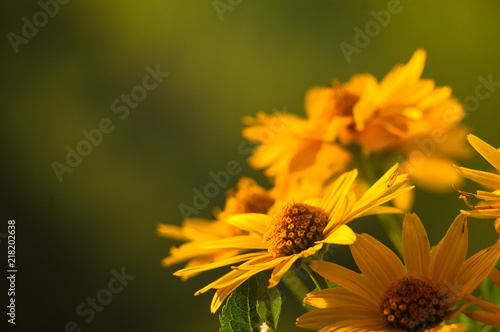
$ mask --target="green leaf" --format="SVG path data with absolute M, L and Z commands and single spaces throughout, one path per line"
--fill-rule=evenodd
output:
M 276 287 L 268 288 L 268 278 L 263 274 L 261 274 L 258 281 L 257 307 L 257 311 L 260 317 L 263 321 L 268 327 L 270 331 L 276 331 L 279 317 L 281 309 L 281 295 Z
M 225 306 L 223 307 L 221 316 L 219 318 L 221 325 L 219 332 L 256 332 L 267 331 L 272 332 L 276 331 L 277 324 L 281 308 L 281 298 L 279 292 L 276 288 L 268 289 L 267 278 L 262 274 L 259 279 L 255 276 L 242 283 L 228 298 Z

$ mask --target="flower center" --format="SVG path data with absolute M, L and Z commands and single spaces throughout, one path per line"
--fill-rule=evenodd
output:
M 431 280 L 424 277 L 416 277 L 408 276 L 393 283 L 389 286 L 381 300 L 380 307 L 380 311 L 384 317 L 384 321 L 391 327 L 401 329 L 405 331 L 422 332 L 429 327 L 440 323 L 449 307 L 447 300 L 447 292 Z
M 336 115 L 342 116 L 353 117 L 353 108 L 355 104 L 359 101 L 359 96 L 356 95 L 349 92 L 344 88 L 338 85 L 333 84 L 332 88 L 333 92 L 333 97 L 335 101 Z
M 243 204 L 243 208 L 244 212 L 242 213 L 260 213 L 264 214 L 267 213 L 268 209 L 274 204 L 275 200 L 269 194 L 265 193 L 256 193 L 247 196 Z
M 282 209 L 273 219 L 267 229 L 264 237 L 269 247 L 268 251 L 275 257 L 297 254 L 313 246 L 315 242 L 323 239 L 323 231 L 328 220 L 329 216 L 323 209 L 306 204 L 293 202 L 284 205 Z
M 266 214 L 275 201 L 273 197 L 263 188 L 257 185 L 253 179 L 245 178 L 238 183 L 238 190 L 228 190 L 226 204 L 224 209 L 219 216 L 219 218 L 224 219 L 236 214 L 247 213 L 259 213 Z

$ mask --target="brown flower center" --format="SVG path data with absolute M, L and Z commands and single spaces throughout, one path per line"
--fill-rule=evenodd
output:
M 341 116 L 353 117 L 353 108 L 355 104 L 359 101 L 359 96 L 349 92 L 344 88 L 337 84 L 333 84 L 332 88 L 333 94 L 333 98 L 335 101 L 335 114 Z
M 315 241 L 323 240 L 323 231 L 328 221 L 329 216 L 323 209 L 306 204 L 293 202 L 285 205 L 282 209 L 273 219 L 267 229 L 264 237 L 269 247 L 268 251 L 275 257 L 297 254 L 313 246 Z
M 392 283 L 386 291 L 380 302 L 380 311 L 384 317 L 384 320 L 390 327 L 405 330 L 403 331 L 422 332 L 432 326 L 440 323 L 449 307 L 447 300 L 447 292 L 441 287 L 431 280 L 424 277 L 417 277 L 409 276 Z
M 275 201 L 273 197 L 263 188 L 257 185 L 253 179 L 245 178 L 238 183 L 238 190 L 228 190 L 226 204 L 224 209 L 219 216 L 219 218 L 224 219 L 236 214 L 247 213 L 259 213 L 266 214 Z

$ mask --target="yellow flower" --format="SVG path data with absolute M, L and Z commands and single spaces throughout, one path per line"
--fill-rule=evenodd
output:
M 244 262 L 225 275 L 198 291 L 195 296 L 211 289 L 216 289 L 210 311 L 215 312 L 230 293 L 246 280 L 261 271 L 273 269 L 268 287 L 276 286 L 286 271 L 296 262 L 313 255 L 329 243 L 349 244 L 355 241 L 356 236 L 346 224 L 352 220 L 363 216 L 384 213 L 398 213 L 397 209 L 381 205 L 402 193 L 413 188 L 401 188 L 407 176 L 394 173 L 398 165 L 395 165 L 357 200 L 351 187 L 357 175 L 356 170 L 345 173 L 332 183 L 323 199 L 313 199 L 298 203 L 293 201 L 285 203 L 273 217 L 265 214 L 246 214 L 234 215 L 226 221 L 250 234 L 237 236 L 205 244 L 202 248 L 213 249 L 224 249 L 259 250 L 255 252 L 244 254 L 201 266 L 183 269 L 173 274 L 179 276 L 186 276 L 228 265 Z
M 244 177 L 240 179 L 237 186 L 237 190 L 228 190 L 225 208 L 217 216 L 218 220 L 213 221 L 199 218 L 192 218 L 184 220 L 182 227 L 171 225 L 162 224 L 158 225 L 157 231 L 158 235 L 177 240 L 187 242 L 178 247 L 172 247 L 170 250 L 170 255 L 162 260 L 162 265 L 166 267 L 187 261 L 186 267 L 193 267 L 207 264 L 238 255 L 245 250 L 239 249 L 207 249 L 199 247 L 204 243 L 236 236 L 246 234 L 244 231 L 227 223 L 225 219 L 235 214 L 250 213 L 266 213 L 274 203 L 274 199 L 265 189 L 261 187 L 252 179 Z M 182 277 L 184 281 L 195 274 Z
M 476 288 L 494 267 L 500 253 L 500 240 L 493 246 L 477 253 L 464 262 L 466 256 L 468 240 L 466 215 L 459 215 L 450 227 L 447 234 L 431 252 L 426 232 L 419 218 L 414 214 L 407 214 L 403 223 L 403 254 L 406 268 L 395 254 L 387 247 L 367 234 L 358 235 L 355 243 L 350 245 L 351 252 L 362 275 L 336 264 L 322 261 L 312 261 L 310 267 L 320 275 L 342 287 L 322 290 L 308 294 L 305 302 L 320 309 L 305 314 L 297 319 L 297 326 L 316 330 L 327 331 L 460 331 L 467 327 L 459 324 L 439 326 L 441 322 L 452 318 L 465 307 L 450 310 L 457 302 Z
M 483 309 L 488 311 L 479 311 L 479 310 L 472 312 L 464 312 L 467 316 L 481 323 L 495 327 L 500 328 L 500 307 L 497 306 L 481 299 L 471 297 L 466 299 L 477 305 Z M 494 282 L 497 287 L 500 287 L 500 272 L 496 269 L 492 269 L 489 275 L 490 279 Z
M 500 217 L 500 187 L 500 175 L 493 173 L 455 166 L 459 174 L 464 177 L 491 188 L 495 190 L 491 192 L 478 190 L 475 194 L 464 192 L 456 189 L 463 195 L 459 197 L 464 199 L 471 211 L 462 211 L 462 212 L 474 217 L 483 218 L 496 218 Z M 475 136 L 470 134 L 467 137 L 470 143 L 478 153 L 482 155 L 497 171 L 500 171 L 500 151 Z M 476 206 L 470 205 L 467 201 L 467 196 L 473 197 L 484 200 L 483 204 Z
M 449 190 L 461 179 L 453 170 L 453 158 L 464 158 L 469 156 L 470 151 L 465 145 L 465 139 L 466 129 L 459 125 L 465 114 L 463 107 L 458 101 L 451 97 L 451 87 L 436 87 L 433 80 L 420 78 L 425 64 L 426 54 L 424 50 L 417 50 L 407 65 L 398 65 L 385 76 L 370 97 L 364 95 L 365 104 L 353 108 L 353 116 L 355 123 L 353 137 L 366 153 L 393 151 L 397 152 L 404 156 L 406 160 L 401 166 L 402 171 L 409 174 L 410 179 L 422 188 L 432 191 L 441 192 Z

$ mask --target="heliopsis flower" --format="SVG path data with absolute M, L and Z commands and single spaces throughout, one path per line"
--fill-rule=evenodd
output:
M 269 287 L 276 286 L 286 271 L 297 262 L 313 256 L 328 243 L 349 244 L 355 242 L 356 236 L 346 224 L 352 220 L 363 216 L 384 213 L 398 213 L 397 209 L 381 205 L 411 188 L 401 188 L 407 176 L 394 173 L 398 165 L 395 165 L 358 199 L 351 188 L 358 172 L 354 170 L 343 174 L 331 184 L 323 198 L 307 200 L 303 202 L 290 201 L 283 204 L 273 215 L 251 213 L 235 215 L 227 219 L 228 223 L 249 233 L 205 244 L 201 247 L 208 249 L 226 249 L 257 250 L 257 251 L 232 257 L 209 264 L 188 268 L 178 271 L 173 275 L 186 276 L 228 265 L 244 262 L 230 272 L 198 291 L 195 296 L 211 289 L 216 289 L 210 311 L 215 312 L 230 293 L 250 277 L 264 270 L 273 270 L 269 282 Z
M 495 327 L 500 328 L 500 307 L 488 302 L 481 299 L 471 297 L 466 299 L 477 305 L 487 311 L 481 311 L 477 310 L 473 312 L 464 312 L 467 316 L 473 319 L 478 322 Z M 500 273 L 497 269 L 493 269 L 489 274 L 490 279 L 495 283 L 496 287 L 500 287 Z
M 420 78 L 425 64 L 426 53 L 422 50 L 417 50 L 407 65 L 397 65 L 378 83 L 374 77 L 368 74 L 356 75 L 347 83 L 342 85 L 335 81 L 330 88 L 320 88 L 310 91 L 309 113 L 319 124 L 322 120 L 330 125 L 328 139 L 338 138 L 344 146 L 354 141 L 361 147 L 365 154 L 392 152 L 400 153 L 401 169 L 410 176 L 410 179 L 421 187 L 434 191 L 450 190 L 460 179 L 453 171 L 453 158 L 465 158 L 471 153 L 465 145 L 465 137 L 466 129 L 459 125 L 465 113 L 461 104 L 451 96 L 451 89 L 447 87 L 436 87 L 432 80 Z
M 485 218 L 496 218 L 500 217 L 500 175 L 494 173 L 470 169 L 463 167 L 455 166 L 459 174 L 466 178 L 488 187 L 494 189 L 492 192 L 479 190 L 474 194 L 461 191 L 457 189 L 462 195 L 461 198 L 463 198 L 471 210 L 462 212 L 474 217 Z M 500 151 L 475 136 L 470 134 L 467 138 L 476 151 L 480 154 L 498 171 L 500 171 Z M 470 205 L 467 201 L 467 196 L 477 198 L 483 200 L 482 204 L 476 206 Z
M 444 321 L 454 318 L 464 307 L 453 308 L 457 302 L 476 288 L 494 267 L 500 253 L 500 240 L 494 245 L 475 254 L 464 262 L 467 253 L 468 235 L 466 215 L 459 215 L 455 220 L 442 240 L 431 251 L 426 232 L 419 218 L 414 214 L 407 214 L 403 223 L 403 254 L 406 268 L 397 256 L 387 247 L 367 234 L 357 235 L 357 241 L 350 245 L 351 253 L 362 275 L 339 265 L 323 261 L 312 261 L 310 266 L 315 272 L 343 288 L 332 288 L 310 293 L 304 301 L 313 306 L 319 308 L 303 315 L 297 319 L 297 326 L 322 331 L 416 331 L 460 331 L 466 327 L 459 324 L 439 326 Z
M 160 224 L 157 229 L 158 235 L 177 240 L 187 242 L 178 247 L 172 247 L 170 250 L 170 255 L 162 260 L 162 265 L 168 267 L 188 260 L 186 267 L 193 267 L 219 261 L 239 254 L 245 250 L 239 249 L 224 248 L 216 249 L 208 249 L 200 247 L 203 243 L 232 237 L 248 233 L 227 223 L 225 219 L 235 214 L 252 213 L 266 213 L 274 203 L 274 199 L 269 192 L 260 186 L 252 179 L 244 177 L 240 179 L 237 186 L 237 190 L 230 190 L 227 194 L 225 209 L 217 214 L 217 220 L 209 220 L 198 218 L 192 218 L 184 220 L 182 227 L 172 225 Z M 185 276 L 181 279 L 185 280 L 194 275 Z

